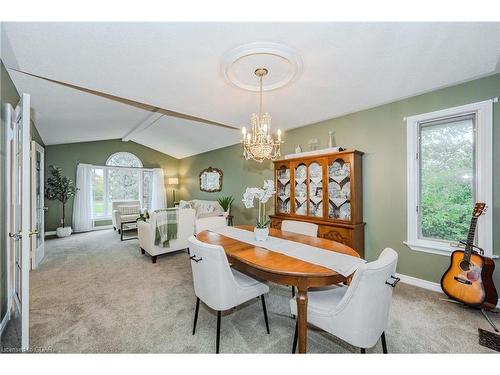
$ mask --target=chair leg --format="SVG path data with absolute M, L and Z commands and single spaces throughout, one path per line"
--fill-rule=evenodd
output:
M 154 265 L 157 261 L 157 256 L 155 255 L 156 256 L 152 256 L 152 262 Z
M 388 353 L 387 348 L 385 334 L 385 332 L 383 332 L 381 336 L 382 347 L 383 349 L 383 353 L 386 354 Z
M 265 322 L 266 326 L 267 334 L 270 334 L 270 332 L 268 320 L 267 310 L 266 306 L 265 299 L 264 295 L 261 296 L 263 310 L 264 314 Z
M 193 328 L 192 335 L 195 335 L 195 332 L 197 323 L 199 308 L 200 300 L 201 299 L 197 298 L 195 310 L 194 320 L 193 324 Z
M 296 287 L 292 286 L 292 298 L 296 297 L 295 296 L 295 288 Z
M 142 247 L 141 250 L 141 254 L 145 254 L 145 251 Z
M 292 354 L 295 354 L 296 350 L 298 335 L 298 322 L 296 322 L 294 336 L 292 347 Z
M 361 355 L 362 354 L 366 354 L 366 349 L 364 348 L 360 348 Z
M 217 325 L 216 342 L 216 354 L 220 353 L 219 352 L 220 340 L 220 334 L 221 316 L 221 311 L 218 311 L 217 314 Z

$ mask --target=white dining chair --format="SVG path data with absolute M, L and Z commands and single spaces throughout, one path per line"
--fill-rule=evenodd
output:
M 318 229 L 318 225 L 313 223 L 297 221 L 289 220 L 283 220 L 281 224 L 281 230 L 309 236 L 317 237 Z
M 225 216 L 216 216 L 214 217 L 208 217 L 196 219 L 195 224 L 195 233 L 196 235 L 205 230 L 213 229 L 227 226 L 227 220 Z
M 318 225 L 313 223 L 289 220 L 283 220 L 281 224 L 281 230 L 314 237 L 317 237 L 318 229 Z M 292 297 L 296 296 L 295 295 L 295 288 L 296 287 L 292 286 Z
M 387 327 L 389 310 L 392 298 L 392 290 L 400 279 L 394 276 L 398 257 L 397 253 L 392 249 L 386 248 L 375 261 L 361 265 L 357 270 L 349 286 L 339 286 L 317 289 L 308 293 L 307 322 L 361 349 L 361 353 L 366 353 L 366 349 L 375 346 L 380 337 L 382 341 L 383 353 L 387 353 L 385 331 Z M 292 313 L 297 315 L 297 306 L 295 298 L 290 301 Z M 297 325 L 296 325 L 292 351 L 295 352 L 297 341 Z
M 195 334 L 199 308 L 200 300 L 213 310 L 217 311 L 216 352 L 219 354 L 221 316 L 221 312 L 227 310 L 231 309 L 241 304 L 260 296 L 261 298 L 267 333 L 270 333 L 264 294 L 269 293 L 269 287 L 265 284 L 250 277 L 230 267 L 224 250 L 221 246 L 204 243 L 191 236 L 189 242 L 191 265 L 195 294 L 197 298 L 196 303 L 192 335 Z

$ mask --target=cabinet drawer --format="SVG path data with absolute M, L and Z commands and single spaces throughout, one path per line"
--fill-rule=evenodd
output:
M 352 246 L 351 234 L 351 230 L 345 228 L 329 226 L 323 226 L 319 225 L 318 234 L 319 237 L 339 242 L 348 246 Z

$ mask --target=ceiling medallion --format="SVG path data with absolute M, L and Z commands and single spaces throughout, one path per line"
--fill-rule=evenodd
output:
M 267 68 L 258 68 L 253 72 L 258 78 L 260 91 L 259 114 L 252 114 L 251 121 L 251 129 L 248 133 L 245 127 L 242 128 L 242 138 L 241 142 L 243 146 L 243 155 L 246 160 L 252 159 L 261 163 L 266 159 L 275 160 L 280 156 L 281 135 L 281 131 L 279 128 L 275 139 L 271 133 L 271 117 L 268 112 L 262 113 L 262 96 L 263 78 L 268 75 L 269 71 Z
M 298 78 L 302 71 L 302 61 L 299 55 L 295 50 L 288 46 L 280 43 L 266 42 L 257 42 L 239 46 L 229 51 L 224 55 L 222 65 L 222 73 L 226 80 L 235 86 L 242 89 L 250 91 L 259 92 L 261 89 L 253 74 L 256 67 L 265 66 L 271 73 L 266 77 L 266 81 L 262 88 L 263 91 L 271 91 L 286 86 Z

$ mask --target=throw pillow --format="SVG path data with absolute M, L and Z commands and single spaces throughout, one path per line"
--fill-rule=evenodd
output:
M 179 209 L 182 209 L 193 208 L 193 205 L 191 201 L 180 200 L 179 203 Z

